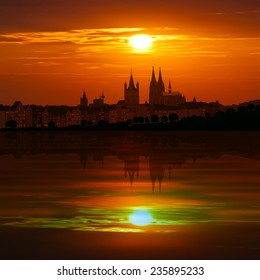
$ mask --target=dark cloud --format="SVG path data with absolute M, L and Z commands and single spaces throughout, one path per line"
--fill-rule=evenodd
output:
M 145 1 L 141 1 L 133 0 L 129 2 L 118 0 L 113 1 L 105 0 L 88 1 L 80 0 L 71 1 L 69 0 L 40 1 L 26 0 L 7 0 L 1 1 L 0 12 L 0 32 L 68 30 L 79 28 L 110 27 L 157 26 L 175 26 L 181 28 L 193 28 L 197 30 L 201 29 L 211 28 L 216 29 L 224 27 L 229 28 L 231 32 L 237 28 L 233 26 L 242 27 L 247 30 L 256 29 L 256 25 L 260 24 L 259 13 L 246 13 L 249 11 L 256 11 L 260 10 L 260 5 L 259 1 L 249 0 L 236 1 L 230 0 L 223 1 L 191 0 L 178 1 L 170 0 L 165 0 L 162 2 L 153 0 Z M 222 14 L 226 16 L 219 18 L 216 14 Z

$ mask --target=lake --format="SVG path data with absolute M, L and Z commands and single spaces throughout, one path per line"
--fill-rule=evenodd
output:
M 0 132 L 0 259 L 244 259 L 260 259 L 260 132 L 207 131 L 143 132 L 126 131 L 116 132 L 87 131 L 75 132 L 49 131 L 44 132 L 30 131 Z

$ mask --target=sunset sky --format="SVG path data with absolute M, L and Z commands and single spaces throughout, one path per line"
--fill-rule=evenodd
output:
M 132 69 L 135 82 L 139 81 L 140 87 L 141 103 L 148 101 L 148 90 L 153 65 L 157 76 L 159 67 L 161 67 L 165 85 L 171 78 L 172 88 L 181 92 L 185 95 L 188 101 L 196 97 L 198 101 L 219 101 L 224 104 L 233 104 L 260 98 L 260 0 L 212 0 L 181 0 L 147 1 L 97 0 L 93 1 L 79 0 L 47 0 L 43 1 L 23 0 L 2 0 L 0 6 L 0 104 L 11 104 L 16 100 L 21 100 L 25 104 L 57 104 L 78 105 L 80 97 L 85 89 L 90 102 L 104 91 L 106 103 L 114 103 L 123 98 L 124 81 L 128 81 Z M 130 37 L 137 34 L 148 34 L 153 42 L 151 47 L 143 51 L 133 48 L 129 43 Z

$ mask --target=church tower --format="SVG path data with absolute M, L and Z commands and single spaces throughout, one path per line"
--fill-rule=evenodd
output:
M 157 82 L 155 77 L 154 68 L 153 66 L 152 74 L 152 78 L 150 83 L 149 100 L 149 104 L 157 104 L 158 95 L 157 88 Z
M 164 92 L 165 92 L 165 88 L 164 83 L 162 77 L 161 68 L 159 68 L 159 72 L 158 87 L 158 91 L 160 95 Z
M 127 83 L 125 83 L 124 88 L 124 100 L 126 104 L 131 105 L 139 105 L 139 85 L 138 81 L 135 87 L 133 77 L 131 72 L 131 74 L 129 84 L 128 88 L 127 86 Z
M 154 72 L 154 68 L 153 66 L 152 77 L 150 84 L 149 100 L 149 104 L 161 104 L 162 102 L 162 98 L 164 91 L 165 93 L 165 88 L 164 83 L 162 78 L 161 67 L 159 70 L 159 74 L 158 83 L 156 80 Z
M 80 99 L 80 106 L 84 107 L 88 107 L 88 99 L 87 99 L 85 90 L 84 89 L 83 95 Z

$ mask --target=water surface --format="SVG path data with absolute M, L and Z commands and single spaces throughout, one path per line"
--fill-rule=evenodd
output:
M 260 259 L 260 151 L 259 146 L 260 134 L 255 132 L 90 132 L 4 132 L 0 134 L 0 242 L 1 248 L 0 253 L 1 259 Z

